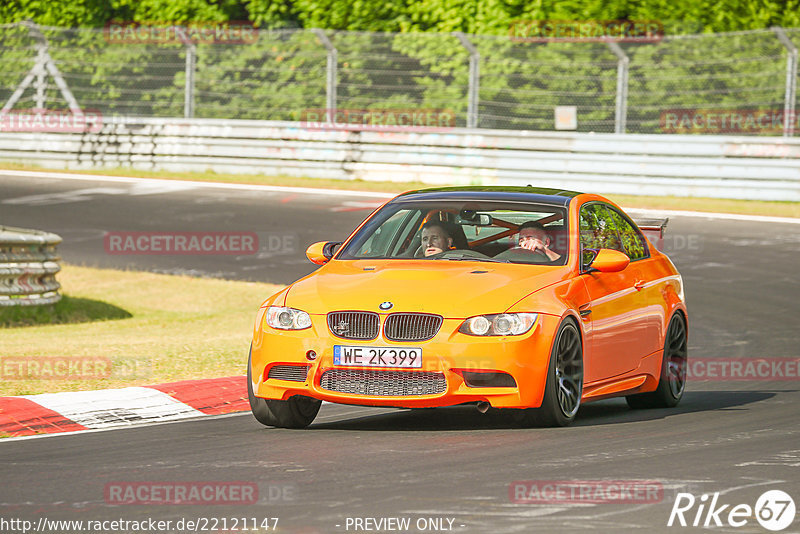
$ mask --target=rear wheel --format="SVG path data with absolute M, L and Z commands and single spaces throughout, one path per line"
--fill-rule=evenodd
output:
M 321 401 L 305 396 L 295 395 L 286 400 L 265 399 L 255 396 L 251 377 L 251 353 L 248 357 L 247 375 L 248 397 L 252 413 L 259 422 L 267 426 L 287 428 L 305 428 L 314 420 L 321 406 Z
M 627 396 L 626 400 L 629 406 L 634 409 L 651 408 L 664 408 L 677 406 L 684 392 L 686 383 L 688 354 L 687 347 L 687 333 L 685 320 L 681 313 L 676 313 L 670 321 L 665 338 L 665 344 L 658 387 L 655 391 Z
M 580 406 L 583 384 L 583 371 L 582 348 L 580 333 L 572 320 L 566 320 L 559 328 L 551 353 L 545 389 L 541 407 L 522 410 L 521 422 L 526 425 L 545 426 L 567 426 L 573 422 Z

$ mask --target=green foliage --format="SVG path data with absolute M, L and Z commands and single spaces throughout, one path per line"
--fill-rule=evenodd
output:
M 29 19 L 41 25 L 69 27 L 82 26 L 101 26 L 116 14 L 111 4 L 106 0 L 4 0 L 0 5 L 0 23 L 8 23 L 19 22 Z
M 517 20 L 653 20 L 662 22 L 668 34 L 733 31 L 740 30 L 767 28 L 773 25 L 797 26 L 800 21 L 800 2 L 796 0 L 685 0 L 681 1 L 667 0 L 540 0 L 533 2 L 522 0 L 421 0 L 409 3 L 410 22 L 402 26 L 403 31 L 461 31 L 469 33 L 502 35 L 508 33 L 510 22 Z
M 300 27 L 297 18 L 297 13 L 291 0 L 244 0 L 243 4 L 249 16 L 249 20 L 258 27 L 271 29 L 278 28 L 289 28 Z
M 383 0 L 7 0 L 0 5 L 0 24 L 30 19 L 43 26 L 94 27 L 98 30 L 44 29 L 52 55 L 81 106 L 108 114 L 179 116 L 183 115 L 187 48 L 183 44 L 110 43 L 99 29 L 112 20 L 162 24 L 249 21 L 263 29 L 256 42 L 245 44 L 200 44 L 196 45 L 195 117 L 302 120 L 305 110 L 326 107 L 326 49 L 310 28 L 325 28 L 338 51 L 337 108 L 361 110 L 398 109 L 453 110 L 459 126 L 465 126 L 469 77 L 469 54 L 452 32 L 466 32 L 480 53 L 479 126 L 493 128 L 553 129 L 555 105 L 577 105 L 579 131 L 614 132 L 617 60 L 605 43 L 533 43 L 510 40 L 510 27 L 519 20 L 655 20 L 663 23 L 667 35 L 766 28 L 772 25 L 800 26 L 800 0 Z M 662 112 L 672 109 L 735 108 L 780 109 L 783 102 L 786 51 L 771 31 L 744 35 L 703 35 L 651 44 L 621 44 L 630 59 L 628 132 L 659 132 Z M 36 42 L 25 27 L 0 29 L 0 100 L 4 102 L 34 64 Z M 50 107 L 64 107 L 64 100 L 50 79 L 46 95 Z M 16 109 L 31 107 L 31 88 Z M 800 46 L 800 31 L 788 34 Z
M 505 35 L 514 20 L 657 20 L 664 23 L 668 33 L 718 32 L 765 28 L 775 25 L 790 27 L 800 26 L 800 0 L 539 0 L 532 2 L 524 0 L 188 0 L 5 0 L 0 7 L 0 23 L 17 22 L 30 19 L 39 24 L 65 27 L 86 26 L 97 27 L 112 19 L 142 21 L 168 21 L 172 22 L 249 20 L 265 28 L 298 27 L 358 31 L 450 32 L 459 31 L 475 34 Z
M 783 105 L 786 62 L 786 49 L 771 32 L 742 35 L 713 35 L 665 41 L 656 45 L 631 47 L 628 51 L 631 58 L 629 93 L 628 122 L 634 131 L 658 131 L 661 112 L 667 110 L 693 108 L 731 109 L 754 108 L 781 109 Z
M 336 0 L 295 0 L 293 3 L 297 16 L 303 27 L 359 31 L 400 31 L 401 22 L 406 15 L 407 8 L 404 0 L 350 0 L 346 1 Z
M 260 32 L 258 41 L 251 45 L 202 45 L 197 48 L 198 57 L 196 83 L 196 117 L 234 117 L 244 119 L 301 120 L 304 109 L 325 107 L 326 51 L 312 32 L 275 30 Z M 182 75 L 178 75 L 176 85 L 182 86 Z

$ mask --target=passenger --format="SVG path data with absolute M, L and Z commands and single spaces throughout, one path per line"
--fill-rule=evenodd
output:
M 423 255 L 426 257 L 441 253 L 445 251 L 453 249 L 453 240 L 446 228 L 445 223 L 438 221 L 429 221 L 422 226 L 421 248 Z
M 552 241 L 546 229 L 539 223 L 532 220 L 521 225 L 519 229 L 518 247 L 533 252 L 539 253 L 544 255 L 551 261 L 555 261 L 561 258 L 561 255 L 550 249 Z

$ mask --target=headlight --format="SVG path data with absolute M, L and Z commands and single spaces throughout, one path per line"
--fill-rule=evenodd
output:
M 308 313 L 300 310 L 284 307 L 271 306 L 267 309 L 264 320 L 265 324 L 275 329 L 288 330 L 301 330 L 311 327 L 311 319 Z
M 503 314 L 496 314 L 476 316 L 466 319 L 458 331 L 469 335 L 484 336 L 520 335 L 529 331 L 534 324 L 537 318 L 537 313 L 505 313 Z

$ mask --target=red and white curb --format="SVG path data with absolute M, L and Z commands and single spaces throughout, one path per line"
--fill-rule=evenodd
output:
M 53 393 L 11 397 L 0 397 L 0 437 L 16 437 L 128 426 L 154 422 L 165 422 L 208 415 L 219 415 L 249 410 L 245 375 L 212 379 L 182 381 L 149 386 L 89 391 Z

